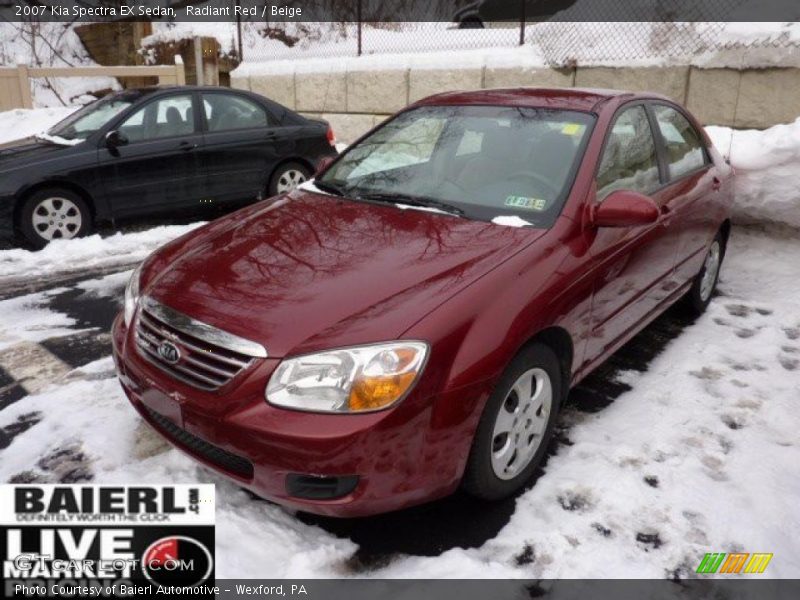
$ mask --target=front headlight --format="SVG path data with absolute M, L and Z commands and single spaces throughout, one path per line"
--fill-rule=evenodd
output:
M 410 389 L 424 367 L 429 347 L 425 342 L 401 341 L 395 342 L 334 350 L 286 359 L 277 368 L 271 377 L 265 392 L 267 401 L 274 405 L 307 411 L 340 413 L 373 411 L 385 408 L 400 400 Z
M 126 327 L 129 327 L 132 319 L 139 299 L 140 285 L 140 277 L 143 262 L 134 269 L 125 290 L 124 307 L 124 319 Z

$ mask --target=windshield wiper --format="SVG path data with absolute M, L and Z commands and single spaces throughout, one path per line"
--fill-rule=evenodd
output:
M 454 205 L 431 198 L 393 193 L 373 192 L 364 192 L 355 196 L 356 198 L 371 201 L 388 202 L 396 204 L 402 204 L 410 206 L 435 209 L 447 213 L 460 216 L 464 216 L 464 211 Z
M 341 197 L 345 195 L 345 193 L 343 189 L 337 185 L 332 183 L 318 180 L 314 180 L 313 185 L 319 189 L 328 193 Z

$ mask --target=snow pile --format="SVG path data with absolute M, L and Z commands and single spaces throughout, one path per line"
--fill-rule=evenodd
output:
M 19 248 L 10 249 L 0 252 L 0 289 L 6 283 L 24 278 L 26 279 L 70 273 L 80 274 L 92 269 L 108 268 L 134 264 L 144 259 L 155 249 L 203 224 L 199 222 L 188 225 L 159 226 L 145 231 L 124 234 L 120 232 L 104 238 L 97 234 L 75 240 L 54 240 L 43 249 L 35 252 Z
M 0 144 L 18 139 L 24 138 L 44 132 L 79 108 L 74 106 L 33 109 L 16 109 L 0 113 Z
M 735 189 L 735 200 L 733 216 L 735 222 L 745 224 L 765 222 L 785 224 L 800 229 L 800 186 L 797 181 L 800 174 L 800 117 L 794 123 L 777 125 L 765 130 L 733 130 L 729 128 L 710 126 L 705 128 L 719 152 L 728 157 L 736 170 Z

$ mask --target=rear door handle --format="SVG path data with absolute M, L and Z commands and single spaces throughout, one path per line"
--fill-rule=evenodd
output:
M 179 149 L 184 152 L 191 151 L 197 148 L 198 145 L 196 143 L 192 143 L 187 141 L 184 141 L 179 143 Z
M 712 179 L 712 190 L 717 191 L 719 191 L 721 187 L 722 183 L 721 179 L 719 177 L 715 176 Z

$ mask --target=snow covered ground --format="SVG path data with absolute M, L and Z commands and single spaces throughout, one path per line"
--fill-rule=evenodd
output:
M 661 353 L 649 346 L 652 337 L 633 342 L 633 354 L 657 354 L 645 367 L 599 376 L 593 386 L 602 391 L 608 385 L 618 390 L 599 403 L 580 399 L 579 389 L 560 419 L 559 443 L 534 487 L 500 509 L 456 499 L 359 524 L 303 517 L 256 499 L 172 449 L 136 417 L 114 376 L 107 330 L 119 304 L 129 271 L 64 284 L 49 290 L 0 301 L 0 481 L 207 482 L 217 483 L 217 574 L 221 577 L 522 577 L 691 577 L 704 552 L 761 551 L 775 554 L 764 576 L 790 578 L 800 577 L 800 444 L 796 435 L 800 425 L 800 297 L 798 293 L 800 240 L 735 228 L 718 295 L 704 317 L 682 329 L 668 325 L 676 317 L 668 315 L 652 326 L 673 332 Z M 138 259 L 144 252 L 141 233 L 84 241 L 96 256 L 125 247 Z M 417 536 L 442 539 L 420 554 L 398 543 L 411 530 Z M 448 531 L 470 529 L 490 531 L 468 548 L 459 547 L 461 537 L 448 541 Z M 47 257 L 50 270 L 66 269 L 73 255 L 62 247 Z M 176 227 L 147 232 L 147 247 L 181 233 Z M 15 250 L 0 253 L 0 264 L 29 267 Z M 80 241 L 69 246 L 84 257 Z M 380 556 L 373 547 L 375 537 L 381 539 Z

